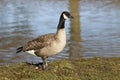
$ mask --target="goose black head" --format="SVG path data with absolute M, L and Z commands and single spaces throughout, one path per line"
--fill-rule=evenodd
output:
M 73 16 L 71 16 L 71 14 L 69 12 L 65 11 L 63 11 L 60 17 L 58 26 L 58 30 L 61 29 L 63 29 L 65 26 L 65 20 L 69 18 L 73 18 Z
M 73 16 L 71 16 L 71 14 L 69 12 L 65 11 L 62 13 L 62 15 L 65 20 L 69 18 L 73 18 Z

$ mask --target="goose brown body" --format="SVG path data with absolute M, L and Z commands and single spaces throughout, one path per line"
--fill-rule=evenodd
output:
M 44 56 L 48 57 L 53 55 L 57 54 L 63 50 L 66 44 L 66 34 L 64 29 L 59 29 L 61 30 L 58 30 L 56 34 L 49 34 L 43 35 L 39 37 L 38 38 L 28 42 L 27 44 L 23 46 L 23 51 L 26 52 L 30 53 L 31 49 L 33 52 L 33 49 L 35 53 L 34 54 L 41 57 Z

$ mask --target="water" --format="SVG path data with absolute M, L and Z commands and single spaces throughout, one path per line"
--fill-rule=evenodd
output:
M 95 0 L 97 1 L 91 0 L 93 1 L 85 1 L 81 2 L 81 10 L 80 8 L 81 14 L 80 12 L 81 18 L 81 34 L 83 41 L 83 48 L 85 53 L 87 53 L 82 55 L 87 56 L 88 56 L 92 57 L 93 55 L 96 56 L 104 56 L 108 57 L 115 56 L 120 56 L 120 30 L 119 32 L 120 26 L 120 10 L 119 12 L 120 6 L 120 0 L 104 0 L 106 1 L 99 0 Z M 88 6 L 83 6 L 86 5 Z
M 28 41 L 33 39 L 39 36 L 40 35 L 48 33 L 52 33 L 56 32 L 56 28 L 58 23 L 59 17 L 62 11 L 67 10 L 65 11 L 70 11 L 71 13 L 74 17 L 74 19 L 69 21 L 70 20 L 66 21 L 67 42 L 67 44 L 64 50 L 59 54 L 51 58 L 49 58 L 49 61 L 59 59 L 69 58 L 74 59 L 78 59 L 82 57 L 116 57 L 120 56 L 120 30 L 119 32 L 120 26 L 120 0 L 104 0 L 106 1 L 100 0 L 56 0 L 11 0 L 1 0 L 0 3 L 0 64 L 13 63 L 18 62 L 22 62 L 26 61 L 31 62 L 39 62 L 40 58 L 27 54 L 28 53 L 15 54 L 15 49 L 21 45 L 22 45 Z

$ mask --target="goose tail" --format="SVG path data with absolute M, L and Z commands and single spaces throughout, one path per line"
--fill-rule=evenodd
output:
M 18 53 L 22 51 L 23 49 L 22 45 L 21 47 L 19 47 L 15 50 L 17 50 L 16 53 Z

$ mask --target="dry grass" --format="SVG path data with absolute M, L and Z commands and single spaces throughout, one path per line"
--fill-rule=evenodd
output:
M 34 66 L 26 64 L 27 63 L 20 63 L 8 65 L 0 66 L 0 80 L 119 80 L 120 78 L 120 58 L 93 58 L 89 59 L 73 60 L 62 60 L 56 61 L 49 63 L 49 66 L 52 68 L 49 70 L 45 71 L 39 70 L 41 69 L 36 70 Z

